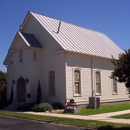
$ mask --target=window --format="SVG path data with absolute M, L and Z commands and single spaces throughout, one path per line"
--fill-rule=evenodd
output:
M 116 79 L 112 79 L 113 81 L 113 94 L 117 94 L 117 80 Z
M 130 88 L 126 88 L 126 93 L 129 94 L 130 92 Z
M 101 76 L 99 71 L 98 70 L 95 74 L 96 80 L 95 78 L 96 81 L 96 85 L 95 83 L 96 87 L 96 94 L 101 94 Z
M 33 60 L 36 61 L 37 59 L 37 52 L 35 51 L 33 51 Z
M 49 71 L 49 94 L 51 95 L 55 95 L 55 71 Z
M 80 71 L 78 70 L 74 70 L 74 94 L 76 95 L 80 95 L 81 93 L 81 89 L 80 76 Z
M 20 49 L 19 52 L 19 62 L 22 62 L 23 58 L 23 57 L 22 54 L 23 56 L 22 52 L 23 54 L 22 49 Z

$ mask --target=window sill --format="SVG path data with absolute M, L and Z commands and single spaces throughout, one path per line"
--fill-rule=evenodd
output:
M 74 97 L 81 97 L 83 96 L 79 94 L 75 94 L 75 95 L 72 96 Z
M 96 93 L 95 96 L 102 96 L 101 93 Z
M 118 95 L 118 93 L 112 93 L 112 95 Z

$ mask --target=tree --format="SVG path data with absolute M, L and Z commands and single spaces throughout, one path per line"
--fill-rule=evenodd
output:
M 37 102 L 36 100 L 37 104 L 41 103 L 42 90 L 41 88 L 40 81 L 38 81 L 38 86 L 37 93 L 36 98 L 37 96 Z
M 113 78 L 117 80 L 117 81 L 121 83 L 125 83 L 125 85 L 128 89 L 130 86 L 130 49 L 127 50 L 129 51 L 125 51 L 124 53 L 119 54 L 119 59 L 116 59 L 112 57 L 112 62 L 114 66 L 114 70 L 111 75 L 111 78 Z
M 0 71 L 0 99 L 1 101 L 5 101 L 6 99 L 6 95 L 7 81 L 7 73 L 2 71 Z

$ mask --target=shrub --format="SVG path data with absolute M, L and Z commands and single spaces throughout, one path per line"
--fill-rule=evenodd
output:
M 46 103 L 42 103 L 34 105 L 34 107 L 32 107 L 32 110 L 36 112 L 43 112 L 48 111 L 52 111 L 52 106 L 50 104 Z

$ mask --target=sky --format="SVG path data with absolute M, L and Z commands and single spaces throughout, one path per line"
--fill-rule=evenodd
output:
M 130 0 L 1 0 L 0 3 L 0 46 L 1 44 L 0 51 L 0 70 L 6 73 L 7 69 L 3 64 L 3 62 L 8 52 L 8 50 L 16 34 L 19 29 L 19 26 L 23 21 L 28 11 L 30 11 L 41 14 L 66 22 L 82 27 L 100 32 L 104 33 L 105 34 L 116 44 L 123 50 L 128 50 L 130 47 Z

